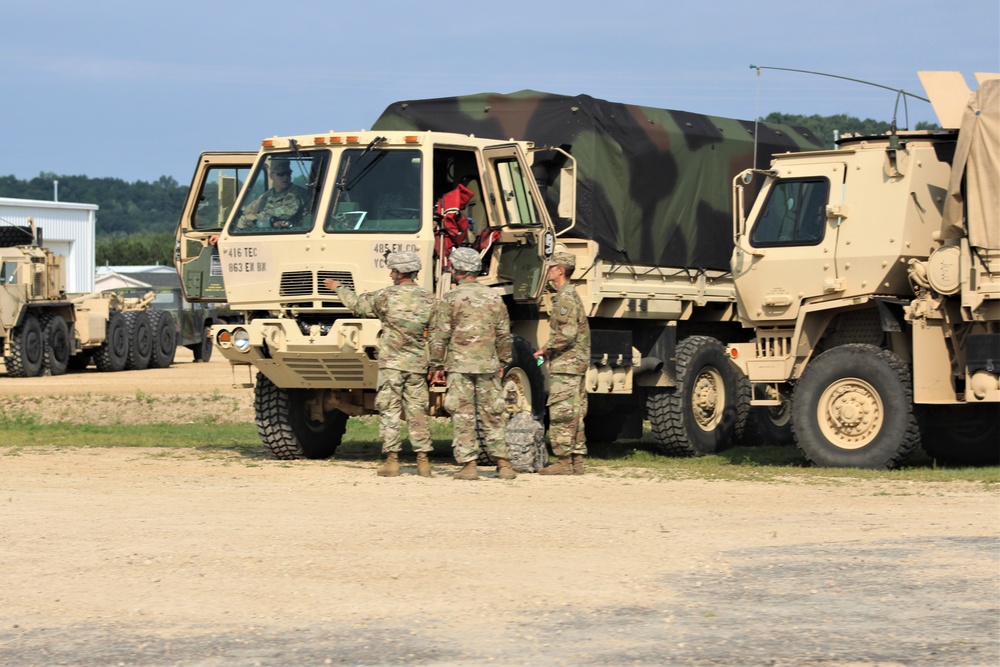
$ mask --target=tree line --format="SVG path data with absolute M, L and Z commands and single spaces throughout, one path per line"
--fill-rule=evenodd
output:
M 58 181 L 59 200 L 92 203 L 99 205 L 96 220 L 96 264 L 128 265 L 169 264 L 173 262 L 174 230 L 180 215 L 188 188 L 179 184 L 173 177 L 163 176 L 153 182 L 137 181 L 132 183 L 116 178 L 92 178 L 80 175 L 69 176 L 43 172 L 33 179 L 23 180 L 10 176 L 0 176 L 0 197 L 45 200 L 52 200 L 54 195 L 54 181 Z M 761 120 L 768 122 L 805 126 L 832 148 L 834 132 L 872 135 L 883 134 L 890 130 L 890 123 L 844 115 L 824 116 L 806 116 L 774 112 Z M 936 125 L 919 122 L 914 129 L 937 129 Z
M 101 265 L 145 265 L 154 264 L 171 265 L 173 261 L 174 230 L 180 215 L 188 188 L 179 184 L 173 177 L 163 176 L 153 182 L 137 181 L 132 183 L 116 178 L 92 178 L 80 175 L 59 175 L 49 172 L 42 172 L 37 177 L 26 180 L 17 179 L 12 175 L 0 176 L 0 197 L 52 201 L 55 195 L 57 180 L 59 201 L 90 203 L 99 205 L 96 217 L 96 264 Z
M 842 114 L 830 116 L 814 115 L 810 116 L 772 112 L 767 117 L 762 119 L 764 122 L 806 127 L 830 149 L 834 148 L 834 137 L 836 132 L 842 135 L 850 133 L 870 136 L 886 134 L 891 130 L 891 123 L 883 121 L 877 121 L 869 118 L 864 120 Z M 940 128 L 936 123 L 918 122 L 913 130 L 935 130 Z M 898 122 L 897 129 L 905 129 Z

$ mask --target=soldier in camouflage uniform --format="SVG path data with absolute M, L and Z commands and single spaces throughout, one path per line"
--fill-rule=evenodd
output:
M 289 228 L 299 222 L 305 212 L 308 196 L 305 189 L 291 182 L 291 168 L 288 158 L 271 158 L 269 171 L 272 187 L 244 208 L 235 226 L 236 230 L 247 230 L 253 228 Z
M 501 389 L 501 375 L 512 356 L 512 344 L 509 315 L 505 305 L 497 293 L 477 282 L 476 277 L 482 268 L 479 254 L 471 248 L 454 248 L 449 257 L 456 286 L 445 295 L 440 303 L 431 331 L 431 365 L 435 372 L 435 382 L 442 382 L 447 369 L 447 389 L 445 405 L 453 420 L 453 447 L 456 461 L 464 467 L 453 476 L 457 480 L 478 480 L 477 459 L 479 451 L 478 426 L 488 451 L 497 462 L 497 470 L 499 479 L 512 479 L 517 476 L 511 465 L 505 440 L 506 408 Z
M 549 280 L 558 292 L 553 296 L 549 320 L 551 334 L 545 345 L 534 353 L 535 358 L 547 358 L 549 364 L 550 390 L 547 403 L 550 417 L 549 435 L 553 452 L 558 458 L 557 462 L 537 472 L 544 475 L 584 474 L 584 457 L 587 452 L 584 430 L 584 420 L 587 409 L 587 391 L 585 385 L 585 375 L 590 363 L 590 332 L 585 310 L 581 299 L 569 281 L 575 268 L 575 256 L 567 252 L 556 252 L 549 268 Z
M 397 252 L 389 255 L 387 261 L 393 286 L 358 296 L 349 288 L 332 279 L 324 280 L 324 286 L 336 293 L 343 303 L 359 317 L 379 318 L 384 328 L 379 348 L 379 367 L 376 406 L 380 414 L 380 435 L 386 460 L 377 470 L 378 476 L 394 477 L 400 474 L 398 455 L 402 448 L 401 425 L 405 417 L 408 424 L 411 444 L 416 453 L 418 474 L 423 477 L 432 476 L 428 455 L 433 449 L 427 414 L 429 395 L 427 383 L 428 367 L 426 333 L 437 303 L 433 294 L 415 283 L 415 278 L 422 266 L 418 254 L 411 252 Z

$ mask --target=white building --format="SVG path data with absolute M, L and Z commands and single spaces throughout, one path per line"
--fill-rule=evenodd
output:
M 6 198 L 0 197 L 0 225 L 28 226 L 28 218 L 33 218 L 35 225 L 42 230 L 42 243 L 55 254 L 65 256 L 66 278 L 66 291 L 71 293 L 90 292 L 94 290 L 96 215 L 98 205 L 89 204 Z

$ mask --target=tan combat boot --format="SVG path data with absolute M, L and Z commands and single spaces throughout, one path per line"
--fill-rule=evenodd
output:
M 497 465 L 498 478 L 507 480 L 514 479 L 517 477 L 516 473 L 508 459 L 500 459 L 496 459 Z
M 432 476 L 428 453 L 426 452 L 419 452 L 416 454 L 417 470 L 418 475 L 422 477 L 430 477 Z
M 545 475 L 573 475 L 573 465 L 571 455 L 558 455 L 558 461 L 555 463 L 539 470 L 538 469 L 538 474 Z
M 397 452 L 388 452 L 384 463 L 377 468 L 377 476 L 384 477 L 394 477 L 400 475 L 400 469 Z
M 571 455 L 572 459 L 572 466 L 573 474 L 584 474 L 584 455 L 575 453 Z
M 476 459 L 465 463 L 462 469 L 453 475 L 453 478 L 459 480 L 478 480 L 478 472 Z

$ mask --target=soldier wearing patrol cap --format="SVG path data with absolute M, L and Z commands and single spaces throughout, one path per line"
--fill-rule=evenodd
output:
M 289 159 L 281 157 L 274 157 L 270 159 L 268 171 L 272 187 L 244 208 L 235 225 L 236 230 L 248 230 L 253 228 L 270 229 L 281 229 L 293 227 L 299 222 L 305 212 L 308 195 L 305 189 L 292 183 L 292 172 Z
M 590 364 L 590 331 L 583 303 L 570 281 L 575 268 L 575 255 L 567 252 L 555 252 L 548 268 L 549 284 L 556 289 L 549 316 L 550 338 L 534 355 L 536 359 L 545 358 L 549 363 L 550 389 L 547 403 L 550 417 L 549 436 L 553 452 L 558 458 L 557 462 L 537 472 L 544 475 L 584 474 L 584 457 L 587 452 L 584 430 L 584 420 L 587 409 L 587 393 L 584 380 Z
M 453 477 L 460 480 L 478 480 L 477 458 L 480 450 L 476 422 L 482 427 L 484 444 L 497 463 L 497 471 L 499 479 L 514 479 L 516 474 L 510 462 L 505 439 L 506 408 L 501 389 L 501 375 L 512 358 L 512 343 L 508 311 L 499 294 L 475 280 L 481 269 L 481 258 L 474 249 L 458 246 L 449 255 L 455 287 L 445 294 L 438 308 L 431 331 L 430 353 L 435 382 L 447 382 L 445 405 L 453 420 L 453 448 L 456 461 L 463 466 Z
M 411 446 L 416 453 L 418 474 L 423 477 L 432 476 L 428 454 L 433 449 L 427 413 L 429 398 L 427 381 L 428 359 L 425 335 L 436 307 L 436 301 L 432 293 L 416 284 L 415 279 L 422 267 L 419 256 L 412 252 L 396 252 L 388 255 L 387 262 L 393 286 L 358 296 L 349 288 L 332 279 L 325 279 L 324 286 L 337 294 L 344 305 L 360 317 L 379 318 L 383 328 L 379 351 L 378 391 L 375 406 L 380 414 L 380 434 L 385 462 L 376 469 L 378 476 L 394 477 L 400 474 L 398 455 L 402 448 L 401 425 L 404 419 L 408 422 Z

